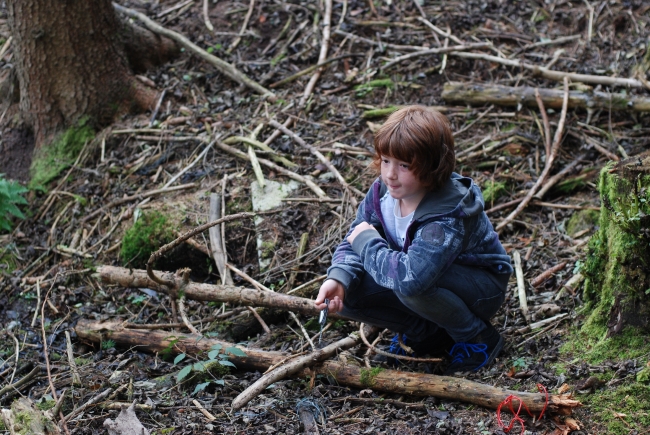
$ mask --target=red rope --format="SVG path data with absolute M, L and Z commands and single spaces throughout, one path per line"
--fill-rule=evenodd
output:
M 524 435 L 525 429 L 524 420 L 520 416 L 522 406 L 530 416 L 534 418 L 535 417 L 529 410 L 521 399 L 515 395 L 510 395 L 499 404 L 496 412 L 497 416 L 497 421 L 500 428 L 504 430 L 504 432 L 509 432 L 513 427 L 515 422 L 519 423 L 521 427 L 520 435 Z M 504 405 L 507 405 L 509 410 L 514 416 L 507 428 L 501 419 L 501 410 Z M 548 406 L 548 393 L 546 389 L 542 384 L 538 383 L 537 386 L 539 391 L 545 393 L 545 404 L 537 420 L 541 419 Z M 513 400 L 519 401 L 519 408 L 515 411 L 513 407 Z

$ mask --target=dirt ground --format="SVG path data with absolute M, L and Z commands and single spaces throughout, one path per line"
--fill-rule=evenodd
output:
M 163 292 L 104 284 L 94 272 L 102 265 L 123 266 L 121 239 L 141 212 L 162 211 L 176 233 L 207 223 L 211 192 L 225 197 L 225 216 L 252 210 L 251 183 L 256 178 L 249 161 L 214 146 L 197 159 L 215 136 L 222 142 L 237 136 L 253 136 L 264 143 L 274 132 L 268 120 L 293 121 L 289 129 L 325 154 L 353 189 L 345 189 L 310 151 L 283 133 L 268 143 L 275 153 L 254 150 L 264 160 L 280 154 L 297 165 L 290 170 L 314 180 L 331 201 L 317 201 L 314 191 L 302 183 L 283 204 L 257 226 L 249 217 L 227 223 L 224 230 L 228 262 L 266 287 L 284 293 L 323 275 L 354 214 L 354 188 L 364 193 L 376 175 L 371 171 L 372 133 L 383 120 L 366 112 L 392 105 L 420 104 L 443 107 L 456 133 L 457 172 L 473 178 L 489 196 L 486 207 L 496 227 L 517 205 L 503 205 L 526 194 L 545 166 L 543 118 L 536 107 L 453 104 L 442 100 L 443 85 L 448 82 L 562 89 L 562 83 L 492 61 L 440 54 L 414 57 L 385 70 L 385 62 L 412 51 L 397 46 L 437 47 L 490 41 L 491 46 L 467 51 L 522 61 L 560 71 L 648 80 L 648 75 L 637 67 L 647 55 L 650 8 L 644 1 L 550 2 L 473 1 L 393 2 L 334 1 L 329 60 L 307 101 L 300 102 L 313 71 L 275 87 L 276 82 L 318 63 L 325 6 L 317 2 L 256 2 L 239 46 L 230 50 L 250 6 L 233 0 L 207 2 L 214 33 L 205 28 L 201 2 L 135 0 L 124 4 L 179 32 L 277 94 L 274 103 L 223 77 L 215 68 L 185 51 L 177 60 L 145 75 L 166 95 L 153 123 L 151 113 L 124 117 L 98 135 L 102 139 L 88 144 L 70 175 L 51 182 L 49 193 L 31 193 L 28 218 L 3 237 L 3 270 L 0 288 L 0 389 L 45 364 L 42 334 L 46 335 L 52 383 L 59 396 L 66 392 L 61 411 L 72 434 L 104 434 L 104 420 L 117 418 L 120 404 L 137 403 L 136 417 L 155 434 L 262 433 L 303 434 L 299 407 L 313 409 L 321 432 L 335 434 L 504 434 L 495 410 L 464 402 L 343 386 L 322 374 L 313 379 L 292 376 L 275 383 L 236 413 L 230 402 L 263 374 L 244 371 L 188 377 L 178 384 L 153 382 L 161 376 L 177 377 L 179 370 L 205 359 L 205 354 L 174 361 L 175 354 L 144 352 L 135 345 L 80 339 L 74 331 L 79 320 L 116 321 L 140 324 L 175 324 L 170 299 Z M 566 314 L 531 332 L 520 309 L 516 279 L 510 281 L 506 302 L 492 321 L 506 339 L 506 347 L 493 365 L 465 378 L 512 391 L 536 392 L 540 383 L 553 395 L 565 390 L 579 397 L 599 387 L 585 384 L 596 373 L 615 373 L 622 383 L 648 361 L 616 361 L 594 367 L 559 349 L 584 316 L 577 311 L 583 302 L 579 286 L 571 285 L 596 224 L 589 213 L 600 207 L 596 185 L 599 171 L 613 157 L 635 156 L 650 149 L 648 114 L 599 108 L 568 110 L 561 147 L 550 175 L 575 164 L 543 198 L 532 203 L 499 233 L 509 254 L 520 253 L 527 283 L 562 262 L 565 266 L 527 291 L 532 322 Z M 187 314 L 202 334 L 253 349 L 298 353 L 309 347 L 299 327 L 285 311 L 264 309 L 259 312 L 271 331 L 267 334 L 253 315 L 236 304 L 185 300 Z M 602 419 L 586 407 L 574 410 L 575 427 L 561 416 L 548 415 L 538 420 L 522 413 L 526 434 L 607 433 Z M 32 137 L 4 122 L 0 144 L 3 174 L 25 182 L 33 146 Z M 199 249 L 184 243 L 155 266 L 168 271 L 191 267 L 191 281 L 215 284 L 221 279 L 211 258 Z M 46 404 L 54 399 L 45 369 L 25 386 L 0 396 L 0 405 L 6 408 L 19 395 Z M 323 335 L 323 345 L 333 343 L 359 328 L 353 322 L 335 321 Z M 440 374 L 448 362 L 408 363 L 397 366 L 401 371 Z M 645 433 L 643 412 L 625 417 L 622 433 Z M 648 97 L 648 89 L 595 85 L 593 90 Z M 173 186 L 194 184 L 186 188 L 145 198 L 135 196 L 160 188 L 180 173 Z M 68 360 L 65 333 L 69 333 L 81 383 L 75 384 Z M 344 352 L 347 359 L 361 365 L 368 347 L 361 345 Z M 75 415 L 75 410 L 105 390 L 118 391 Z M 319 332 L 314 316 L 298 315 L 312 336 Z M 288 181 L 278 169 L 262 168 L 266 180 Z M 560 110 L 548 109 L 551 136 L 560 122 Z M 319 281 L 302 288 L 297 295 L 314 299 Z M 192 239 L 208 250 L 208 231 Z M 233 284 L 250 288 L 252 284 L 233 272 Z M 377 346 L 384 349 L 393 335 L 386 331 Z M 303 233 L 309 239 L 301 255 L 296 255 Z M 248 146 L 234 140 L 230 146 L 246 154 Z M 97 211 L 114 201 L 133 195 L 134 199 Z M 255 239 L 260 233 L 268 244 L 258 250 Z M 44 317 L 33 315 L 36 304 L 44 307 Z M 5 68 L 11 63 L 11 51 L 0 61 Z M 264 270 L 258 265 L 260 255 L 270 262 Z M 419 19 L 423 16 L 439 30 L 435 31 Z M 168 335 L 188 332 L 183 325 Z M 196 402 L 214 417 L 205 417 Z M 373 361 L 373 366 L 391 368 L 384 363 Z

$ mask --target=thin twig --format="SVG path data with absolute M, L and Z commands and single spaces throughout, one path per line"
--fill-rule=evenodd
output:
M 214 31 L 214 27 L 211 22 L 209 16 L 209 7 L 208 9 L 209 4 L 209 0 L 204 0 L 203 3 L 203 14 L 204 22 L 209 31 L 212 32 Z
M 359 331 L 360 336 L 365 345 L 372 349 L 375 353 L 389 357 L 401 360 L 420 362 L 440 362 L 444 360 L 441 358 L 424 358 L 412 357 L 405 355 L 401 355 L 389 353 L 382 350 L 376 347 L 369 343 L 363 331 L 365 324 L 361 323 Z
M 260 164 L 270 168 L 290 178 L 305 184 L 319 197 L 326 199 L 330 199 L 323 190 L 310 179 L 273 163 L 265 159 L 257 158 Z M 236 149 L 221 142 L 217 142 L 216 145 L 219 148 L 245 160 L 249 160 L 248 155 Z
M 187 316 L 184 302 L 186 297 L 183 295 L 177 300 L 178 306 L 178 310 L 185 325 L 191 332 L 199 336 L 203 335 L 194 327 Z
M 350 186 L 328 159 L 317 149 L 313 146 L 308 144 L 293 132 L 275 120 L 270 120 L 269 124 L 286 134 L 302 147 L 307 149 L 321 161 L 345 189 L 350 191 L 362 198 L 365 197 L 365 194 L 352 186 Z M 355 208 L 358 204 L 358 201 L 352 196 L 350 196 L 350 200 Z
M 304 336 L 314 351 L 316 350 L 316 348 L 313 342 L 309 336 L 309 335 L 300 321 L 296 315 L 296 314 L 290 311 L 289 313 L 300 328 Z
M 181 236 L 152 253 L 147 263 L 147 275 L 155 282 L 170 289 L 170 291 L 177 291 L 177 284 L 173 281 L 157 278 L 153 272 L 153 264 L 161 258 L 164 254 L 195 235 L 202 232 L 211 227 L 223 223 L 248 217 L 254 217 L 260 214 L 269 214 L 274 212 L 272 211 L 267 211 L 265 212 L 243 212 L 223 217 L 215 221 L 207 223 L 185 233 Z
M 558 152 L 562 138 L 563 131 L 568 107 L 568 78 L 564 77 L 564 96 L 562 110 L 559 123 L 556 131 L 551 149 L 550 155 L 547 155 L 544 170 L 533 186 L 528 192 L 526 196 L 519 204 L 515 210 L 496 226 L 496 232 L 500 231 L 514 219 L 528 204 L 532 199 L 537 191 L 544 182 L 551 169 Z
M 136 200 L 142 200 L 156 195 L 192 188 L 198 186 L 195 182 L 182 185 L 152 190 L 123 198 L 117 199 L 85 216 L 81 221 L 82 224 L 86 222 L 101 213 L 109 210 L 114 207 Z
M 237 47 L 241 40 L 241 36 L 245 34 L 248 24 L 254 10 L 255 0 L 250 0 L 249 7 L 241 28 L 239 34 L 226 51 L 229 55 Z
M 319 55 L 318 64 L 324 63 L 327 57 L 329 47 L 331 28 L 332 0 L 325 0 L 325 8 L 322 25 L 323 31 L 321 45 L 321 50 Z M 323 68 L 317 69 L 306 86 L 302 97 L 298 105 L 299 108 L 304 108 L 322 72 Z
M 448 53 L 453 51 L 456 52 L 470 50 L 472 49 L 485 48 L 492 44 L 483 42 L 479 43 L 462 45 L 458 45 L 447 47 L 434 48 L 421 51 L 417 51 L 400 56 L 393 59 L 389 62 L 381 66 L 381 70 L 386 70 L 396 65 L 405 60 L 427 55 Z
M 547 157 L 550 153 L 551 147 L 551 138 L 550 125 L 547 113 L 542 99 L 538 88 L 535 88 L 535 96 L 542 119 L 543 123 L 544 131 L 544 140 L 545 150 Z
M 637 88 L 644 88 L 643 83 L 637 79 L 605 76 L 601 76 L 558 71 L 516 60 L 503 58 L 482 53 L 454 52 L 450 52 L 449 55 L 471 59 L 479 59 L 519 68 L 524 68 L 551 80 L 561 81 L 567 78 L 573 82 L 577 82 L 597 84 L 612 86 L 627 86 Z
M 247 308 L 253 315 L 260 324 L 264 330 L 266 334 L 270 334 L 271 330 L 270 329 L 266 323 L 259 314 L 255 308 L 248 306 Z

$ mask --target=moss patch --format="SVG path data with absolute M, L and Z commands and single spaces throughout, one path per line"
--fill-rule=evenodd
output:
M 486 204 L 490 204 L 494 202 L 499 199 L 502 195 L 506 193 L 506 184 L 502 182 L 497 182 L 493 180 L 487 180 L 482 189 L 484 200 Z
M 75 126 L 70 128 L 66 131 L 58 136 L 52 143 L 43 146 L 36 154 L 30 169 L 31 180 L 28 186 L 32 189 L 46 190 L 46 185 L 55 178 L 66 168 L 73 164 L 84 146 L 88 141 L 92 140 L 95 134 L 94 130 L 88 125 L 88 119 L 83 119 Z
M 584 230 L 593 228 L 598 221 L 599 217 L 599 213 L 594 210 L 581 210 L 574 213 L 569 220 L 566 225 L 566 233 L 571 236 L 579 232 Z
M 607 328 L 597 324 L 584 324 L 581 329 L 577 329 L 570 333 L 569 339 L 560 349 L 561 353 L 569 358 L 575 357 L 592 365 L 597 365 L 605 361 L 627 360 L 645 357 L 650 354 L 650 338 L 638 332 L 635 328 L 627 327 L 619 334 L 606 338 Z
M 650 386 L 634 382 L 627 385 L 620 386 L 616 389 L 606 388 L 587 395 L 578 395 L 577 398 L 588 408 L 594 419 L 601 427 L 596 433 L 606 433 L 612 435 L 620 435 L 632 433 L 636 431 L 643 432 L 650 426 Z
M 613 313 L 625 323 L 643 325 L 648 316 L 648 303 L 647 298 L 650 287 L 650 251 L 644 229 L 648 227 L 650 216 L 650 176 L 637 177 L 633 183 L 614 173 L 610 164 L 601 171 L 599 186 L 602 202 L 598 231 L 590 240 L 588 254 L 583 267 L 585 278 L 584 296 L 587 303 L 583 311 L 590 314 L 585 324 L 585 331 L 592 331 L 596 333 L 596 339 L 606 329 Z
M 133 226 L 125 232 L 122 242 L 121 252 L 120 256 L 124 264 L 131 267 L 144 268 L 151 254 L 157 250 L 162 246 L 174 240 L 174 232 L 168 223 L 168 218 L 159 211 L 150 211 L 142 214 Z
M 372 387 L 375 383 L 375 379 L 377 375 L 383 371 L 384 369 L 380 367 L 375 367 L 371 369 L 361 369 L 360 374 L 360 381 L 363 386 L 368 388 Z

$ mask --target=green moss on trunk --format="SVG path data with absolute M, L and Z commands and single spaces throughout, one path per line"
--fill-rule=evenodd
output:
M 645 163 L 650 163 L 650 157 L 646 157 L 647 162 L 637 157 L 615 165 L 611 164 L 601 171 L 599 185 L 602 203 L 598 231 L 590 241 L 588 255 L 584 265 L 586 306 L 583 312 L 590 313 L 582 330 L 590 332 L 591 337 L 603 338 L 619 332 L 627 325 L 639 327 L 647 331 L 650 318 L 649 290 L 650 286 L 650 234 L 648 230 L 650 226 L 650 167 Z

